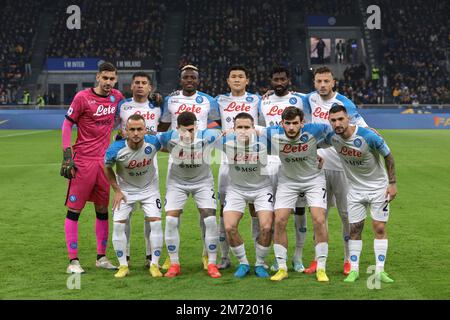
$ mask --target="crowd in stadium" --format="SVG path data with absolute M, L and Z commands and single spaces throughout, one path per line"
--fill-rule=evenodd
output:
M 263 94 L 268 88 L 268 71 L 275 65 L 282 65 L 290 69 L 297 89 L 301 78 L 296 69 L 304 72 L 308 69 L 291 62 L 287 14 L 301 7 L 301 22 L 310 14 L 347 15 L 359 15 L 359 9 L 354 1 L 346 0 L 324 1 L 280 0 L 275 4 L 268 1 L 244 0 L 221 0 L 215 1 L 189 0 L 185 2 L 173 1 L 113 0 L 106 2 L 81 2 L 80 7 L 83 14 L 83 29 L 74 31 L 66 28 L 67 15 L 55 15 L 46 52 L 48 57 L 103 57 L 111 60 L 123 58 L 150 59 L 158 79 L 161 75 L 163 42 L 169 14 L 175 6 L 186 14 L 179 65 L 193 64 L 198 66 L 202 74 L 202 83 L 199 89 L 214 96 L 228 90 L 224 75 L 228 66 L 239 63 L 246 66 L 251 76 L 249 91 Z M 450 9 L 450 2 L 433 0 L 424 8 L 419 0 L 394 2 L 382 0 L 377 2 L 383 13 L 383 27 L 378 34 L 377 56 L 380 63 L 380 78 L 374 80 L 364 64 L 349 65 L 338 83 L 338 90 L 359 104 L 397 103 L 402 104 L 441 104 L 450 102 L 450 74 L 447 66 L 450 38 L 446 14 Z M 0 104 L 20 103 L 22 80 L 31 74 L 31 61 L 33 45 L 39 24 L 39 7 L 47 0 L 18 2 L 7 0 L 1 13 L 0 34 Z M 425 24 L 417 24 L 414 18 L 423 14 L 434 17 Z M 68 0 L 56 3 L 57 12 L 64 11 L 72 2 Z M 298 28 L 303 43 L 308 42 L 305 29 Z M 122 11 L 127 7 L 127 15 Z
M 25 76 L 31 74 L 31 49 L 33 38 L 36 33 L 36 28 L 39 17 L 38 13 L 40 1 L 28 2 L 6 0 L 2 2 L 2 9 L 0 13 L 0 104 L 5 104 L 16 103 L 18 90 Z
M 83 27 L 79 30 L 70 30 L 66 28 L 67 16 L 63 15 L 57 17 L 52 28 L 52 34 L 47 51 L 48 57 L 103 57 L 110 60 L 123 58 L 132 59 L 150 59 L 157 74 L 160 74 L 162 61 L 162 42 L 164 35 L 167 10 L 165 2 L 161 2 L 138 0 L 122 0 L 118 1 L 98 2 L 84 1 L 80 8 L 83 15 Z M 69 1 L 62 1 L 57 3 L 60 8 L 66 8 L 73 3 Z M 127 15 L 123 13 L 125 7 Z

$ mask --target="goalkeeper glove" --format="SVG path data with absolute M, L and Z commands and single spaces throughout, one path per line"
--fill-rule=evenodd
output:
M 70 146 L 63 151 L 63 159 L 60 172 L 60 175 L 63 176 L 68 179 L 71 179 L 75 177 L 75 172 L 77 168 L 73 159 L 72 150 Z

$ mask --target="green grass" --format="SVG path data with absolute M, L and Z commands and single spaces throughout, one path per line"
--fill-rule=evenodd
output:
M 398 196 L 391 206 L 391 216 L 388 224 L 389 246 L 386 268 L 395 280 L 395 284 L 385 285 L 379 290 L 368 290 L 366 268 L 374 263 L 372 232 L 367 226 L 363 234 L 364 246 L 361 261 L 361 278 L 356 284 L 345 284 L 341 273 L 343 252 L 338 215 L 334 208 L 330 215 L 330 249 L 327 267 L 330 284 L 316 283 L 314 276 L 290 272 L 287 280 L 275 284 L 266 279 L 259 279 L 252 275 L 242 280 L 234 279 L 232 270 L 224 270 L 222 279 L 210 279 L 201 268 L 201 246 L 198 216 L 191 198 L 187 204 L 181 226 L 181 243 L 180 256 L 183 275 L 174 279 L 153 279 L 143 267 L 144 254 L 143 219 L 141 210 L 134 214 L 132 225 L 132 274 L 124 279 L 114 279 L 113 272 L 95 269 L 96 245 L 94 227 L 95 217 L 93 206 L 89 204 L 82 213 L 79 226 L 79 257 L 87 273 L 81 276 L 81 290 L 70 290 L 65 286 L 68 275 L 64 273 L 68 262 L 63 228 L 66 210 L 64 206 L 67 181 L 58 175 L 61 158 L 59 131 L 22 131 L 2 130 L 0 137 L 0 299 L 7 299 L 385 299 L 450 299 L 450 293 L 450 131 L 404 130 L 382 130 L 396 160 L 398 183 Z M 240 225 L 244 236 L 249 260 L 254 262 L 254 252 L 250 234 L 250 221 L 247 214 Z M 308 237 L 304 255 L 304 264 L 309 263 L 313 256 L 312 232 L 308 232 Z M 162 154 L 159 164 L 162 195 L 166 171 L 166 157 Z M 292 256 L 294 241 L 292 218 L 289 227 L 289 257 Z M 111 241 L 108 248 L 108 257 L 116 263 Z M 273 263 L 272 250 L 267 261 Z M 311 231 L 311 220 L 308 216 L 308 226 Z M 234 267 L 238 263 L 233 257 Z

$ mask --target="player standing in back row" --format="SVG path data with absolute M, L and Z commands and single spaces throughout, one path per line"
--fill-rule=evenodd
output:
M 66 243 L 70 261 L 66 273 L 84 273 L 78 258 L 78 220 L 81 212 L 88 200 L 94 202 L 96 214 L 96 222 L 95 227 L 97 243 L 97 254 L 96 267 L 110 269 L 116 269 L 105 256 L 109 234 L 108 215 L 109 196 L 110 190 L 109 183 L 103 171 L 103 161 L 105 152 L 109 145 L 111 133 L 114 127 L 117 105 L 124 97 L 118 90 L 112 89 L 117 81 L 117 70 L 111 63 L 105 62 L 100 65 L 96 78 L 98 85 L 94 88 L 89 88 L 77 93 L 67 112 L 62 128 L 63 160 L 60 174 L 69 179 L 69 184 L 65 204 L 68 209 L 65 224 Z M 73 124 L 77 124 L 77 139 L 75 144 L 71 146 L 71 131 Z
M 246 87 L 249 83 L 249 78 L 248 71 L 242 66 L 233 66 L 228 69 L 227 83 L 230 89 L 230 93 L 218 95 L 216 98 L 218 104 L 221 117 L 222 131 L 233 129 L 235 116 L 242 112 L 250 114 L 254 120 L 254 122 L 258 122 L 258 106 L 261 99 L 259 95 L 253 94 L 246 92 Z M 221 252 L 221 263 L 218 265 L 219 269 L 225 269 L 231 266 L 229 255 L 229 246 L 226 234 L 223 215 L 223 211 L 226 195 L 226 191 L 230 183 L 229 168 L 226 156 L 222 156 L 222 161 L 219 169 L 218 182 L 218 197 L 221 205 L 220 212 L 220 217 L 219 236 Z M 259 221 L 254 209 L 253 205 L 249 204 L 249 210 L 252 217 L 252 236 L 255 242 L 259 232 Z

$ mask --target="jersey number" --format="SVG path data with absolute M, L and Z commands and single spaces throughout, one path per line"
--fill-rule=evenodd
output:
M 267 194 L 269 197 L 268 202 L 273 203 L 273 194 L 271 193 L 267 193 Z
M 161 209 L 162 208 L 161 204 L 161 200 L 160 199 L 156 199 L 156 205 L 158 209 Z

